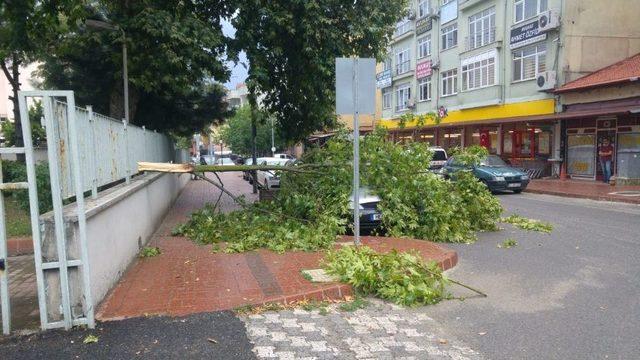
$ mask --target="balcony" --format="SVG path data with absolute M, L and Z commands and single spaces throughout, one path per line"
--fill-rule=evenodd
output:
M 395 72 L 395 76 L 399 76 L 400 75 L 405 74 L 411 71 L 410 65 L 411 61 L 409 60 L 407 60 L 396 65 Z
M 412 30 L 412 23 L 410 20 L 406 20 L 406 21 L 396 26 L 393 36 L 395 38 L 401 37 L 402 35 L 406 34 Z
M 465 51 L 471 50 L 496 42 L 496 29 L 497 28 L 493 27 L 489 29 L 481 32 L 476 33 L 465 37 Z

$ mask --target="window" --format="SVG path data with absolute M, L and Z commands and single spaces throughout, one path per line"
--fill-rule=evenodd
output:
M 446 27 L 442 28 L 442 49 L 445 50 L 453 47 L 457 45 L 457 23 L 452 24 Z
M 404 48 L 406 49 L 401 49 L 396 52 L 396 74 L 398 75 L 406 73 L 410 71 L 410 49 L 408 48 Z
M 489 86 L 495 85 L 496 81 L 495 60 L 495 56 L 493 56 L 467 64 L 463 64 L 462 69 L 462 90 L 471 90 Z
M 541 44 L 534 45 L 517 50 L 513 52 L 513 81 L 519 81 L 535 79 L 536 75 L 546 70 L 546 44 L 540 43 Z
M 383 109 L 390 109 L 391 107 L 392 97 L 392 93 L 391 88 L 387 88 L 382 90 L 382 103 Z
M 490 8 L 469 17 L 469 35 L 467 45 L 467 49 L 474 49 L 486 45 L 495 41 L 495 7 Z
M 456 1 L 454 0 L 442 0 L 442 5 L 445 5 L 453 1 Z
M 430 36 L 424 36 L 426 37 L 419 38 L 417 44 L 418 59 L 426 57 L 431 55 L 431 40 Z
M 533 17 L 547 10 L 547 0 L 515 0 L 514 8 L 515 12 L 514 18 L 516 23 L 520 22 Z
M 384 71 L 391 70 L 392 66 L 392 62 L 391 58 L 385 58 L 384 61 L 383 65 L 383 69 Z
M 426 101 L 431 100 L 431 77 L 428 77 L 421 79 L 418 81 L 418 85 L 419 101 Z
M 453 70 L 446 71 L 441 73 L 442 85 L 441 87 L 442 91 L 441 95 L 446 96 L 453 95 L 457 93 L 457 69 L 451 69 Z
M 427 0 L 420 0 L 418 4 L 418 16 L 421 18 L 425 16 L 429 13 L 429 1 Z
M 400 111 L 407 110 L 411 97 L 411 87 L 409 83 L 399 85 L 396 89 L 396 98 L 397 102 L 396 107 L 396 111 Z
M 410 31 L 411 23 L 411 22 L 408 18 L 404 18 L 399 22 L 396 25 L 394 36 L 400 36 Z

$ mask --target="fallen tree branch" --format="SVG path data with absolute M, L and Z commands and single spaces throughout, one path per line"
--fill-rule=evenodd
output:
M 307 170 L 305 169 L 310 169 L 336 166 L 333 164 L 305 164 L 293 166 L 258 165 L 205 165 L 183 164 L 157 163 L 145 162 L 138 162 L 138 171 L 147 171 L 173 173 L 215 172 L 226 172 L 249 171 L 257 170 L 268 171 L 287 171 L 299 173 L 317 173 L 317 171 Z

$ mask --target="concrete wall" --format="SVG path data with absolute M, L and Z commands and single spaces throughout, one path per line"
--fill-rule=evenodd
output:
M 636 54 L 640 52 L 640 22 L 638 18 L 640 6 L 640 0 L 565 0 L 562 15 L 562 25 L 561 32 L 563 51 L 561 62 L 562 66 L 562 75 L 567 83 L 587 74 Z
M 100 303 L 108 292 L 118 281 L 127 268 L 158 227 L 166 213 L 190 178 L 189 174 L 145 174 L 133 179 L 129 185 L 123 184 L 101 193 L 98 199 L 88 201 L 86 210 L 87 222 L 87 241 L 91 279 L 91 289 L 94 308 Z M 77 218 L 75 214 L 75 203 L 65 207 L 65 227 L 67 234 L 67 255 L 69 259 L 80 259 L 80 254 Z M 59 305 L 60 304 L 58 271 L 54 269 L 45 271 L 45 279 L 47 296 L 49 321 L 54 321 L 60 318 Z M 48 213 L 41 216 L 43 262 L 57 260 L 53 214 Z M 80 273 L 75 268 L 71 268 L 69 273 L 73 314 L 82 315 L 82 285 Z
M 566 105 L 582 103 L 589 103 L 601 101 L 615 100 L 640 96 L 640 84 L 634 83 L 625 83 L 627 84 L 598 88 L 586 91 L 574 92 L 561 94 L 561 102 Z

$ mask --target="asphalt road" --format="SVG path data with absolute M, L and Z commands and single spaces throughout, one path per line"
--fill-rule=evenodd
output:
M 469 346 L 491 359 L 640 359 L 640 206 L 529 194 L 499 196 L 507 214 L 516 213 L 526 217 L 544 220 L 554 224 L 554 229 L 550 235 L 519 230 L 506 223 L 502 232 L 480 234 L 478 242 L 471 245 L 452 245 L 458 252 L 460 260 L 458 266 L 448 272 L 450 277 L 486 291 L 488 298 L 468 298 L 464 301 L 449 301 L 425 309 L 425 313 L 442 323 L 451 335 L 459 338 Z M 518 241 L 518 246 L 508 249 L 497 248 L 497 244 L 508 238 Z M 469 295 L 464 289 L 457 289 L 455 295 Z
M 62 330 L 50 331 L 33 335 L 6 339 L 0 342 L 0 359 L 133 359 L 137 358 L 160 359 L 255 359 L 244 325 L 232 312 L 217 312 L 215 313 L 197 314 L 181 318 L 161 317 L 138 318 L 99 323 L 94 330 L 77 329 L 67 332 Z M 89 335 L 95 335 L 99 340 L 94 343 L 84 344 L 83 340 Z

